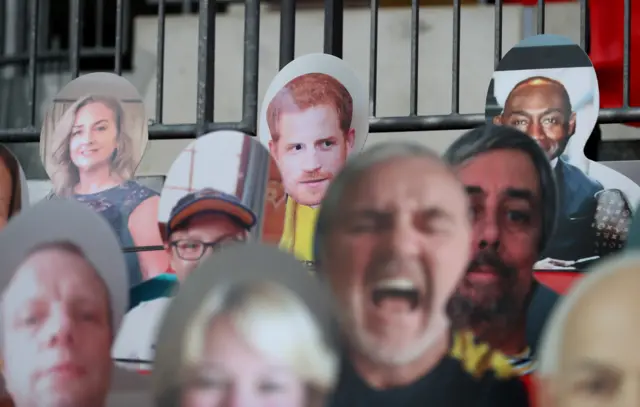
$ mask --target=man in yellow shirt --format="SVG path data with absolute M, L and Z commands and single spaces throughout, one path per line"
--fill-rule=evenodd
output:
M 285 250 L 291 252 L 302 261 L 309 262 L 313 260 L 312 247 L 317 210 L 331 181 L 341 169 L 353 149 L 356 135 L 352 124 L 353 116 L 353 99 L 346 87 L 334 77 L 323 73 L 307 73 L 290 80 L 273 98 L 267 108 L 266 119 L 271 137 L 268 147 L 279 168 L 287 198 L 284 230 L 280 245 Z

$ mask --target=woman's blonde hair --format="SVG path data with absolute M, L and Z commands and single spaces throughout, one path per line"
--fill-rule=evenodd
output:
M 208 331 L 215 319 L 224 316 L 229 317 L 237 333 L 256 351 L 288 365 L 307 386 L 307 407 L 323 405 L 327 396 L 333 389 L 337 378 L 338 358 L 335 350 L 328 346 L 324 339 L 323 333 L 308 307 L 290 290 L 280 285 L 268 282 L 247 282 L 216 287 L 208 296 L 189 322 L 184 334 L 184 344 L 181 357 L 183 366 L 188 370 L 196 366 L 201 359 L 205 350 Z
M 111 167 L 112 172 L 126 180 L 132 177 L 135 168 L 132 148 L 133 144 L 131 139 L 124 129 L 124 110 L 121 104 L 116 98 L 97 95 L 89 95 L 80 99 L 67 109 L 56 124 L 53 136 L 53 151 L 51 165 L 54 169 L 51 177 L 53 183 L 55 196 L 66 197 L 73 195 L 73 191 L 79 180 L 78 170 L 71 160 L 70 151 L 70 140 L 77 113 L 82 108 L 90 104 L 99 103 L 109 108 L 113 113 L 117 131 L 117 146 L 112 156 Z

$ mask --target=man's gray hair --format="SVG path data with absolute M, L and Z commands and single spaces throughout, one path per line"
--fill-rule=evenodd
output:
M 339 213 L 343 195 L 366 171 L 375 166 L 395 159 L 419 157 L 428 159 L 446 165 L 435 151 L 419 143 L 403 141 L 399 142 L 395 141 L 377 144 L 350 158 L 342 169 L 332 181 L 326 192 L 320 208 L 317 220 L 314 242 L 314 260 L 318 263 L 325 246 L 325 240 L 332 227 L 335 216 Z
M 547 156 L 537 143 L 531 137 L 517 129 L 509 126 L 501 126 L 488 123 L 465 133 L 456 140 L 447 150 L 444 155 L 444 160 L 454 167 L 458 167 L 481 154 L 499 150 L 514 150 L 523 152 L 531 159 L 538 174 L 541 197 L 540 202 L 540 210 L 542 222 L 539 249 L 541 253 L 555 230 L 558 207 L 558 191 L 552 167 Z
M 604 280 L 623 270 L 633 267 L 640 268 L 640 251 L 629 251 L 606 259 L 600 262 L 583 277 L 573 285 L 568 293 L 553 310 L 547 321 L 540 340 L 540 344 L 537 373 L 542 377 L 548 377 L 557 374 L 560 362 L 566 325 L 569 317 L 578 302 L 587 294 Z M 585 314 L 582 319 L 589 318 Z M 636 310 L 628 310 L 633 313 Z

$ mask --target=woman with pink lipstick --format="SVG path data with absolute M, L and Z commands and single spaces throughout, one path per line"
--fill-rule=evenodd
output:
M 52 160 L 56 170 L 51 175 L 55 196 L 61 198 L 72 198 L 85 203 L 104 216 L 114 229 L 123 247 L 163 245 L 157 226 L 157 215 L 159 196 L 156 192 L 132 180 L 136 164 L 132 154 L 132 138 L 124 131 L 125 112 L 119 100 L 111 97 L 91 95 L 77 100 L 62 116 L 55 126 Z M 125 254 L 130 278 L 130 284 L 134 285 L 163 272 L 169 262 L 164 251 L 147 251 Z

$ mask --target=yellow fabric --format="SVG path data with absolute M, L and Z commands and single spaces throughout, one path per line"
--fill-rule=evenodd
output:
M 513 368 L 508 357 L 500 352 L 492 349 L 486 343 L 477 343 L 472 332 L 467 331 L 454 334 L 450 355 L 454 358 L 460 361 L 467 372 L 475 377 L 480 377 L 492 370 L 496 377 L 503 379 L 518 376 L 518 373 Z
M 313 261 L 313 241 L 316 221 L 319 209 L 297 204 L 291 197 L 287 197 L 284 228 L 280 243 L 280 248 L 284 250 L 292 253 L 300 260 L 308 262 Z

